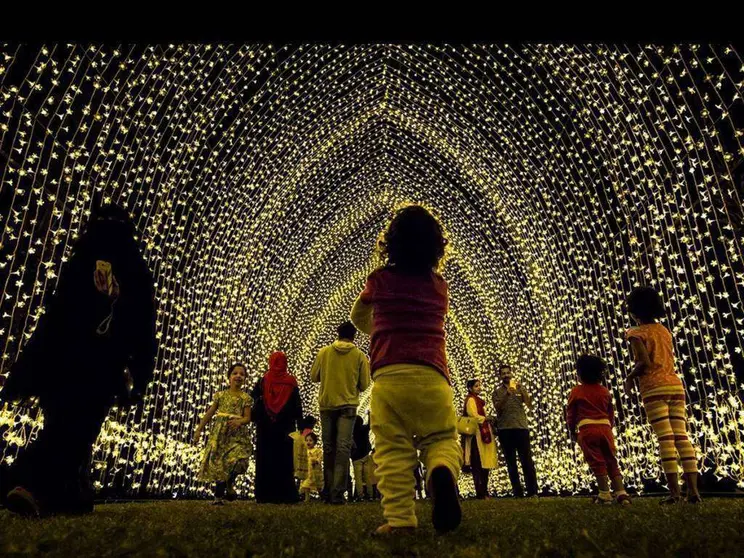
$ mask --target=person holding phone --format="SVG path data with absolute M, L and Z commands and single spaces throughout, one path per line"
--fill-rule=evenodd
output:
M 526 493 L 528 497 L 536 497 L 538 491 L 535 468 L 530 445 L 530 433 L 526 415 L 525 406 L 531 409 L 532 401 L 530 395 L 521 383 L 514 378 L 510 364 L 502 364 L 499 368 L 499 373 L 502 383 L 495 391 L 493 397 L 499 440 L 503 451 L 514 496 L 519 498 L 524 496 L 524 491 L 521 483 L 517 466 L 517 456 L 521 465 L 526 485 Z
M 131 406 L 142 399 L 153 376 L 157 351 L 155 294 L 153 276 L 141 251 L 135 226 L 128 211 L 121 206 L 96 203 L 86 228 L 74 245 L 69 259 L 62 267 L 56 290 L 47 300 L 44 314 L 18 359 L 13 365 L 7 382 L 0 392 L 0 404 L 37 398 L 44 415 L 44 426 L 33 443 L 23 448 L 8 470 L 0 478 L 0 501 L 12 512 L 31 517 L 68 513 L 82 514 L 93 512 L 94 496 L 90 475 L 90 464 L 94 445 L 109 410 L 115 402 L 121 407 Z

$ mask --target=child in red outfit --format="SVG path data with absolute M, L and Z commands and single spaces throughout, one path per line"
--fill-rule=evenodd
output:
M 616 456 L 616 449 L 612 429 L 614 422 L 614 412 L 611 393 L 601 383 L 606 365 L 601 358 L 590 355 L 581 355 L 576 364 L 580 384 L 574 387 L 569 396 L 566 418 L 571 436 L 575 441 L 578 428 L 578 443 L 588 464 L 596 477 L 599 489 L 599 495 L 594 502 L 601 504 L 611 504 L 613 500 L 610 490 L 610 479 L 618 504 L 629 505 L 631 501 L 625 490 L 621 473 Z

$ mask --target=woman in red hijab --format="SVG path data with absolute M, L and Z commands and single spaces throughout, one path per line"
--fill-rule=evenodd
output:
M 269 359 L 269 369 L 256 384 L 251 394 L 254 400 L 253 419 L 256 424 L 256 465 L 255 492 L 257 503 L 293 503 L 299 501 L 299 495 L 294 481 L 293 442 L 289 435 L 297 429 L 298 423 L 302 418 L 302 406 L 297 381 L 287 370 L 287 356 L 281 352 L 273 352 Z

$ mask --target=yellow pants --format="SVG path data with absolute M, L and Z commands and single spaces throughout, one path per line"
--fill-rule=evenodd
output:
M 659 442 L 662 467 L 665 473 L 678 473 L 677 453 L 679 455 L 684 473 L 698 473 L 696 452 L 690 441 L 687 429 L 687 423 L 685 393 L 681 384 L 671 386 L 662 386 L 651 390 L 643 394 L 643 403 L 649 421 Z
M 381 494 L 384 517 L 392 527 L 417 527 L 415 511 L 415 484 L 414 471 L 418 463 L 417 449 L 421 451 L 421 460 L 426 468 L 428 477 L 434 468 L 445 465 L 457 481 L 462 463 L 462 452 L 457 438 L 456 415 L 453 403 L 453 392 L 443 375 L 431 367 L 407 364 L 384 367 L 376 372 L 370 403 L 371 417 L 371 429 L 375 436 L 375 447 L 374 460 L 377 466 L 375 474 L 379 481 L 378 487 Z

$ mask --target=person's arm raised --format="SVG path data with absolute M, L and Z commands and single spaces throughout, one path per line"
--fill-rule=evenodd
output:
M 350 318 L 352 322 L 359 330 L 368 335 L 370 335 L 372 331 L 373 321 L 373 306 L 370 304 L 365 304 L 359 296 L 353 304 Z

